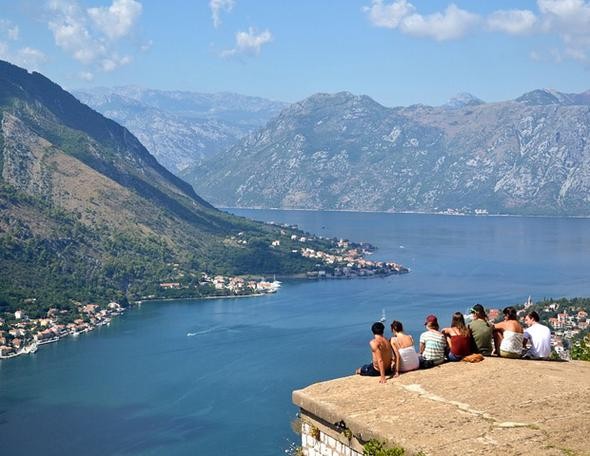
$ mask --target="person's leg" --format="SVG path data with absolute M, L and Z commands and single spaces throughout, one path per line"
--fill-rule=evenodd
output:
M 373 364 L 371 363 L 372 364 L 367 364 L 356 370 L 356 373 L 362 376 L 380 376 L 380 372 L 374 368 Z
M 517 359 L 521 358 L 521 357 L 520 353 L 516 353 L 504 351 L 505 350 L 500 350 L 499 356 L 501 357 L 508 358 Z
M 456 355 L 451 352 L 449 352 L 448 356 L 448 360 L 451 362 L 457 362 L 462 360 L 463 358 L 462 356 L 458 356 Z

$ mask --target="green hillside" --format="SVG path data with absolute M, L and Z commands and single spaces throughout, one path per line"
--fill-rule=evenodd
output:
M 190 186 L 164 169 L 129 131 L 94 111 L 42 75 L 24 70 L 5 62 L 0 62 L 0 270 L 0 305 L 4 311 L 24 306 L 31 312 L 55 306 L 69 306 L 72 301 L 93 302 L 123 301 L 157 293 L 161 282 L 178 281 L 191 284 L 191 295 L 209 294 L 212 290 L 198 285 L 202 273 L 235 275 L 242 274 L 288 274 L 308 271 L 314 268 L 315 262 L 291 251 L 298 249 L 291 237 L 295 230 L 255 222 L 219 211 L 196 195 Z M 308 241 L 310 247 L 328 249 L 332 246 L 327 240 Z M 273 240 L 280 240 L 280 245 L 270 246 Z

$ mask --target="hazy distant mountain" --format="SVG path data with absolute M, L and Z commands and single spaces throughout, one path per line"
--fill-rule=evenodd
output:
M 449 100 L 444 106 L 451 108 L 460 108 L 468 106 L 475 106 L 486 103 L 484 101 L 471 94 L 463 92 L 458 94 L 454 97 Z
M 76 97 L 97 111 L 127 127 L 156 158 L 163 165 L 171 171 L 177 173 L 191 165 L 200 163 L 203 159 L 229 147 L 245 135 L 262 126 L 272 117 L 278 114 L 288 104 L 255 97 L 251 97 L 230 93 L 205 94 L 181 91 L 163 91 L 127 86 L 128 87 L 98 88 L 73 92 Z
M 95 112 L 39 73 L 31 73 L 0 60 L 0 296 L 0 308 L 7 302 L 16 306 L 26 298 L 37 298 L 40 306 L 68 304 L 69 299 L 103 301 L 123 296 L 135 297 L 158 288 L 159 280 L 199 280 L 200 271 L 228 273 L 277 273 L 309 270 L 316 262 L 292 254 L 287 241 L 271 248 L 270 242 L 279 235 L 279 229 L 220 212 L 196 195 L 192 187 L 165 169 L 127 129 Z
M 484 103 L 472 96 L 464 96 L 450 106 L 434 107 L 418 105 L 405 108 L 387 108 L 366 97 L 343 93 L 314 95 L 286 109 L 263 129 L 249 136 L 227 151 L 185 174 L 197 191 L 215 204 L 232 206 L 399 211 L 446 211 L 450 209 L 471 212 L 481 209 L 493 213 L 590 215 L 590 92 L 571 94 L 544 90 L 527 93 L 513 102 Z

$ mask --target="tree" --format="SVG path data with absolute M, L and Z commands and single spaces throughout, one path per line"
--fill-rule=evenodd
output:
M 576 342 L 572 345 L 571 352 L 571 358 L 575 360 L 579 360 L 590 361 L 590 334 L 587 334 L 584 338 Z

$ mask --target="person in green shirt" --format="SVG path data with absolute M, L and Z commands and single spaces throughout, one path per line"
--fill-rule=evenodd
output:
M 473 338 L 474 352 L 479 353 L 485 356 L 490 356 L 492 353 L 492 342 L 493 326 L 488 321 L 483 306 L 480 304 L 476 304 L 470 309 L 472 320 L 468 325 Z

